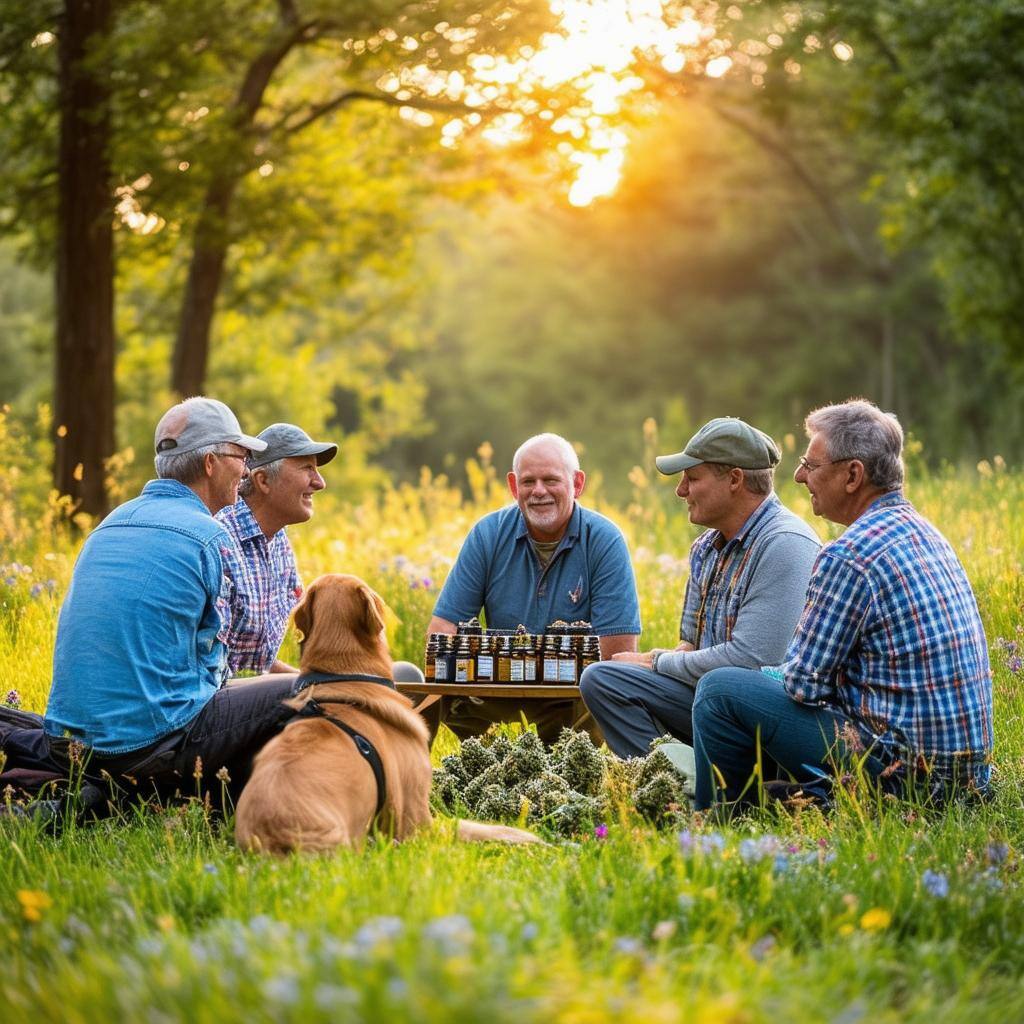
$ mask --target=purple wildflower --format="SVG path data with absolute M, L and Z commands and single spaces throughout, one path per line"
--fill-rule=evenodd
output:
M 1009 854 L 1009 846 L 1005 842 L 993 841 L 988 844 L 985 851 L 986 859 L 990 864 L 997 865 L 1002 864 L 1007 858 Z
M 595 838 L 602 840 L 606 839 L 609 833 L 608 825 L 601 823 L 595 827 L 594 832 Z
M 11 709 L 17 709 L 21 707 L 21 700 L 19 692 L 15 689 L 10 689 L 7 693 L 4 699 L 4 706 Z
M 943 874 L 926 869 L 922 876 L 922 883 L 925 889 L 933 896 L 940 899 L 948 896 L 949 892 L 949 885 L 948 878 Z

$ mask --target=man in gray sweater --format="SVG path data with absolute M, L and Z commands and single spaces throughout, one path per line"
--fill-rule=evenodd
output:
M 639 756 L 648 752 L 650 741 L 667 733 L 692 744 L 692 708 L 699 679 L 708 671 L 724 666 L 757 667 L 781 662 L 803 607 L 811 570 L 821 542 L 806 523 L 784 507 L 773 492 L 773 474 L 781 453 L 771 437 L 736 418 L 717 418 L 703 426 L 680 453 L 656 458 L 657 469 L 667 475 L 682 472 L 676 494 L 687 502 L 690 521 L 709 528 L 693 542 L 680 629 L 680 642 L 675 649 L 622 653 L 588 668 L 581 678 L 581 695 L 614 753 L 622 757 Z

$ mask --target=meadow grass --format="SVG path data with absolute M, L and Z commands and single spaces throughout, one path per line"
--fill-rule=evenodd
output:
M 1024 1020 L 1024 902 L 1019 870 L 1024 838 L 1021 666 L 1005 643 L 1021 640 L 1024 476 L 995 465 L 916 479 L 910 495 L 956 546 L 976 589 L 992 648 L 996 715 L 996 782 L 993 802 L 936 813 L 852 794 L 832 814 L 757 812 L 724 828 L 696 820 L 685 830 L 655 831 L 622 806 L 606 823 L 608 834 L 532 848 L 490 848 L 456 844 L 448 821 L 400 848 L 383 841 L 360 853 L 270 860 L 242 853 L 232 844 L 229 825 L 207 816 L 201 805 L 129 812 L 124 819 L 68 829 L 55 839 L 33 822 L 5 819 L 0 829 L 0 1021 L 182 1020 L 691 1021 L 999 1021 Z M 431 476 L 348 508 L 324 493 L 314 520 L 293 534 L 306 579 L 326 570 L 356 572 L 378 589 L 393 609 L 392 644 L 395 656 L 421 660 L 423 633 L 439 585 L 470 523 L 505 499 L 492 468 L 474 463 L 469 500 Z M 45 706 L 56 617 L 77 546 L 54 517 L 8 515 L 0 524 L 0 688 L 17 688 L 25 707 Z M 624 526 L 634 555 L 645 626 L 642 646 L 668 646 L 675 640 L 688 544 L 695 534 L 668 488 L 637 474 L 629 506 L 612 509 L 596 493 L 590 500 Z M 805 497 L 786 484 L 781 497 L 811 521 Z

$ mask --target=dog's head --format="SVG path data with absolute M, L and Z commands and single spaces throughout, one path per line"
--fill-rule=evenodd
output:
M 312 581 L 294 612 L 294 623 L 300 634 L 300 667 L 302 671 L 339 672 L 363 672 L 391 677 L 392 666 L 385 635 L 385 605 L 380 596 L 358 577 L 341 574 L 325 574 Z

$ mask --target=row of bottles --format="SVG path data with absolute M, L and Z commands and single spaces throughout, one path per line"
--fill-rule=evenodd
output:
M 539 635 L 528 634 L 522 625 L 515 634 L 497 633 L 481 629 L 478 622 L 462 623 L 457 634 L 429 634 L 425 655 L 426 682 L 537 685 L 577 685 L 581 674 L 588 665 L 600 660 L 599 638 L 590 632 L 588 623 L 575 624 L 571 632 L 564 629 Z

